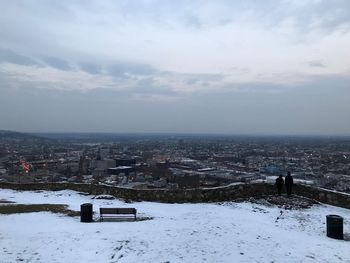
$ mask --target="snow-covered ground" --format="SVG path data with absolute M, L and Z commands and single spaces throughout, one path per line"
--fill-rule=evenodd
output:
M 155 218 L 151 220 L 132 222 L 111 222 L 81 223 L 79 217 L 74 218 L 46 212 L 22 214 L 0 215 L 0 262 L 63 262 L 68 263 L 85 262 L 333 262 L 350 262 L 350 242 L 335 240 L 326 237 L 326 214 L 337 214 L 344 217 L 345 233 L 350 233 L 350 210 L 318 204 L 307 210 L 284 210 L 281 216 L 281 209 L 246 202 L 242 203 L 207 204 L 167 204 L 148 202 L 140 202 L 128 204 L 118 200 L 100 200 L 71 191 L 47 192 L 23 192 L 0 189 L 0 198 L 24 204 L 68 204 L 70 209 L 79 211 L 81 203 L 91 202 L 94 206 L 94 211 L 98 212 L 99 207 L 135 207 L 140 215 Z

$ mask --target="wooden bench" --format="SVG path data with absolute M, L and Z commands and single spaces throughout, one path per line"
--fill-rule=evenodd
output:
M 137 210 L 134 208 L 100 208 L 100 221 L 103 221 L 104 218 L 129 218 L 131 214 L 132 215 L 133 215 L 134 220 L 136 221 L 136 216 Z

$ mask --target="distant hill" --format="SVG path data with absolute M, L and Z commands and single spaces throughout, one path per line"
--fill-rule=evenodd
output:
M 13 131 L 4 130 L 0 130 L 0 139 L 20 139 L 25 140 L 23 139 L 32 140 L 42 139 L 41 137 L 28 133 L 24 133 Z

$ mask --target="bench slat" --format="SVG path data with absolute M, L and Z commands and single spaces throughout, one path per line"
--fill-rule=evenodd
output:
M 117 213 L 120 214 L 136 214 L 136 209 L 134 208 L 117 208 Z
M 136 214 L 137 210 L 134 208 L 100 208 L 100 213 L 103 214 Z
M 117 208 L 100 208 L 100 214 L 118 214 L 118 212 Z

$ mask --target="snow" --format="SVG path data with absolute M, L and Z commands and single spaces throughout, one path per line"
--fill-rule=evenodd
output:
M 311 209 L 299 210 L 282 210 L 274 206 L 270 207 L 247 202 L 237 203 L 229 202 L 221 204 L 168 204 L 148 202 L 125 203 L 119 200 L 94 199 L 94 196 L 85 196 L 73 191 L 41 192 L 24 192 L 0 189 L 0 198 L 24 204 L 68 204 L 70 209 L 79 210 L 82 203 L 93 203 L 95 213 L 101 207 L 136 207 L 139 215 L 155 218 L 151 220 L 132 222 L 109 222 L 81 223 L 79 217 L 72 217 L 46 212 L 22 214 L 0 215 L 0 262 L 113 262 L 333 262 L 350 262 L 350 242 L 327 238 L 325 222 L 327 214 L 337 214 L 344 217 L 344 233 L 350 233 L 350 210 L 326 205 L 314 205 Z

